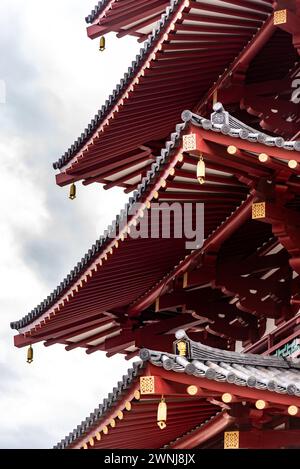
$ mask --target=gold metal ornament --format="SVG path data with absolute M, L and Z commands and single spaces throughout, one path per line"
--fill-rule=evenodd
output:
M 179 353 L 180 356 L 184 356 L 184 358 L 187 354 L 187 345 L 185 341 L 181 341 L 177 343 L 177 346 Z
M 252 219 L 262 219 L 266 217 L 266 203 L 264 202 L 257 202 L 252 204 Z
M 158 406 L 157 415 L 157 424 L 161 430 L 165 429 L 167 425 L 166 426 L 167 414 L 167 405 L 163 396 L 162 395 L 161 400 Z
M 99 47 L 99 51 L 103 52 L 105 50 L 106 46 L 106 40 L 104 36 L 103 35 L 100 39 Z
M 187 387 L 187 393 L 191 396 L 192 396 L 196 395 L 198 391 L 198 387 L 194 385 L 191 385 Z
M 285 24 L 287 21 L 287 10 L 285 9 L 280 10 L 274 11 L 273 22 L 274 26 L 275 25 Z
M 299 410 L 297 406 L 293 405 L 290 405 L 288 408 L 288 414 L 292 416 L 293 416 L 297 415 Z
M 198 181 L 200 184 L 204 184 L 205 180 L 205 165 L 202 154 L 199 159 L 199 161 L 197 165 L 197 177 Z
M 109 427 L 105 426 L 102 428 L 103 434 L 107 435 L 108 433 L 108 428 Z
M 33 350 L 32 345 L 30 345 L 27 351 L 27 363 L 29 363 L 29 364 L 33 362 Z
M 184 338 L 174 341 L 173 345 L 174 353 L 174 354 L 188 358 L 191 358 L 190 344 L 189 341 Z
M 76 187 L 74 183 L 72 183 L 71 187 L 70 185 L 70 190 L 69 197 L 72 201 L 73 200 L 76 198 Z
M 228 432 L 224 432 L 224 449 L 238 449 L 239 447 L 239 431 L 230 431 Z

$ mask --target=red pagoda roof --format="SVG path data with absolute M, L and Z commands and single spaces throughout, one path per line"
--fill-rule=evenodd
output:
M 155 154 L 180 117 L 182 109 L 199 107 L 201 103 L 206 106 L 213 91 L 209 91 L 212 83 L 216 82 L 222 73 L 228 78 L 234 69 L 246 66 L 270 38 L 276 29 L 270 16 L 272 8 L 269 2 L 229 1 L 211 3 L 185 0 L 171 3 L 144 45 L 136 59 L 112 94 L 81 136 L 53 166 L 62 171 L 57 176 L 57 184 L 62 185 L 82 179 L 85 184 L 96 182 L 104 183 L 106 188 L 119 185 L 130 191 L 135 187 L 150 166 Z
M 189 339 L 183 331 L 177 331 L 175 344 L 183 341 L 188 351 L 184 356 L 144 349 L 139 353 L 144 363 L 137 361 L 98 408 L 63 440 L 54 447 L 58 449 L 72 448 L 76 449 L 127 448 L 185 448 L 202 447 L 211 440 L 222 439 L 224 430 L 228 429 L 235 430 L 240 418 L 248 419 L 249 425 L 262 429 L 266 425 L 266 430 L 278 426 L 278 417 L 283 423 L 288 417 L 288 406 L 294 406 L 295 412 L 299 414 L 300 396 L 299 361 L 295 360 L 225 351 L 205 346 Z M 156 412 L 162 394 L 167 405 L 166 427 L 162 429 L 158 428 Z M 274 429 L 272 447 L 295 445 L 295 434 L 291 440 L 278 438 Z M 135 430 L 137 425 L 139 429 L 138 435 Z M 261 403 L 259 412 L 257 402 Z M 266 441 L 263 447 L 269 447 Z M 297 440 L 299 445 L 299 430 Z
M 271 240 L 272 248 L 278 244 L 268 224 L 264 224 L 249 220 L 253 202 L 259 200 L 260 182 L 269 178 L 284 180 L 292 199 L 299 188 L 297 161 L 300 162 L 299 142 L 287 141 L 280 137 L 271 137 L 244 124 L 226 113 L 221 105 L 217 104 L 210 121 L 188 111 L 183 113 L 185 123 L 179 124 L 149 172 L 117 219 L 101 239 L 97 242 L 57 288 L 44 302 L 21 320 L 11 325 L 21 333 L 16 338 L 16 343 L 20 346 L 46 339 L 46 346 L 61 341 L 70 350 L 78 346 L 88 347 L 87 354 L 99 350 L 106 350 L 111 354 L 121 351 L 129 356 L 137 350 L 144 338 L 139 339 L 128 324 L 128 316 L 140 326 L 147 326 L 156 321 L 151 327 L 155 333 L 164 333 L 183 324 L 199 324 L 200 320 L 188 314 L 178 314 L 173 306 L 161 306 L 157 314 L 149 307 L 174 284 L 175 280 L 197 265 L 205 252 L 221 250 L 224 261 L 242 245 L 244 257 L 254 253 Z M 155 202 L 205 202 L 205 241 L 203 247 L 190 253 L 186 248 L 185 239 L 161 238 L 134 239 L 127 234 L 140 221 L 147 210 Z M 228 300 L 224 294 L 209 288 L 215 274 L 208 269 L 198 275 L 196 283 L 207 284 L 204 292 L 211 301 L 222 302 L 222 308 L 236 309 L 225 304 Z M 194 151 L 203 153 L 206 163 L 206 184 L 199 185 L 195 176 L 198 159 Z M 284 252 L 269 258 L 264 269 L 275 267 L 279 261 L 280 269 L 288 265 L 289 254 Z M 228 326 L 228 333 L 243 340 L 246 332 Z M 141 204 L 137 213 L 129 216 L 127 223 L 119 228 L 135 203 Z M 250 324 L 255 318 L 248 312 L 239 311 L 242 320 Z M 269 314 L 277 315 L 277 303 L 270 299 L 268 303 Z M 268 152 L 266 165 L 257 159 L 258 154 Z M 261 252 L 260 256 L 267 254 L 272 250 L 268 244 Z M 235 153 L 233 157 L 227 153 L 227 147 L 232 147 Z M 287 164 L 291 158 L 296 162 L 292 169 Z M 194 147 L 184 147 L 191 140 Z M 122 340 L 119 344 L 121 330 L 123 329 Z M 239 242 L 235 243 L 235 236 L 239 236 Z M 147 332 L 150 343 L 152 335 Z M 265 288 L 274 288 L 267 283 Z

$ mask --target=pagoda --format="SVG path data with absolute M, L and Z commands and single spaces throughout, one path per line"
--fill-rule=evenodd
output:
M 47 298 L 23 318 L 10 324 L 19 333 L 14 337 L 16 347 L 29 346 L 29 362 L 32 358 L 32 344 L 42 341 L 46 347 L 60 342 L 69 351 L 81 347 L 89 354 L 104 350 L 108 358 L 120 353 L 128 360 L 139 355 L 140 359 L 99 407 L 59 444 L 57 448 L 300 448 L 300 380 L 299 376 L 300 336 L 300 111 L 300 1 L 238 0 L 102 0 L 86 19 L 89 38 L 100 38 L 100 50 L 106 50 L 105 34 L 114 32 L 121 38 L 129 33 L 145 44 L 113 92 L 76 141 L 54 164 L 57 185 L 70 185 L 70 198 L 76 197 L 76 184 L 100 184 L 107 190 L 116 186 L 131 194 L 128 202 L 109 227 Z M 204 238 L 191 247 L 184 236 L 178 236 L 178 228 L 187 222 L 185 206 L 190 206 L 189 221 Z M 163 221 L 167 215 L 174 226 L 166 237 Z M 196 224 L 199 205 L 202 209 L 201 228 Z

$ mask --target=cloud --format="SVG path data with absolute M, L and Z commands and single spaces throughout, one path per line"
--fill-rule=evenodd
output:
M 139 46 L 133 38 L 117 39 L 109 34 L 106 53 L 99 54 L 97 43 L 86 38 L 84 18 L 94 3 L 77 0 L 53 0 L 44 12 L 38 0 L 2 0 L 0 6 L 0 81 L 6 88 L 6 102 L 0 104 L 0 149 L 1 161 L 0 184 L 0 246 L 1 252 L 0 275 L 1 288 L 0 293 L 0 448 L 34 448 L 51 447 L 81 422 L 102 400 L 128 368 L 128 363 L 118 356 L 108 360 L 102 352 L 89 357 L 81 350 L 67 352 L 59 345 L 46 349 L 41 343 L 34 346 L 34 361 L 32 365 L 26 364 L 26 350 L 13 348 L 13 334 L 8 324 L 24 315 L 49 294 L 89 248 L 121 209 L 127 198 L 119 188 L 106 193 L 100 186 L 78 187 L 78 198 L 72 203 L 67 196 L 68 189 L 56 187 L 52 164 L 73 142 L 108 96 L 135 56 Z

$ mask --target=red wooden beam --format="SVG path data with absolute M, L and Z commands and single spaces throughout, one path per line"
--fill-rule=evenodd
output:
M 196 430 L 170 444 L 168 448 L 175 449 L 189 449 L 198 447 L 222 432 L 227 428 L 234 423 L 235 419 L 225 412 L 222 412 L 207 423 Z

